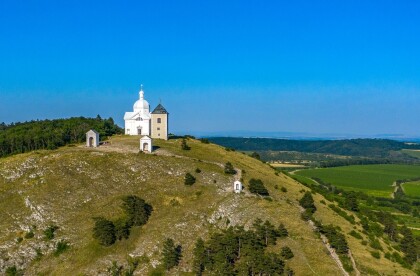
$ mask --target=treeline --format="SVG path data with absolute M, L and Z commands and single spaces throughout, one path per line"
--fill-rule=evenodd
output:
M 0 157 L 36 150 L 45 149 L 55 149 L 61 146 L 74 143 L 79 143 L 85 141 L 85 134 L 90 129 L 94 129 L 99 132 L 102 139 L 115 134 L 120 134 L 124 132 L 119 126 L 115 124 L 112 118 L 102 119 L 99 115 L 95 118 L 75 117 L 66 119 L 44 120 L 32 121 L 28 122 L 7 124 L 3 123 L 0 124 Z
M 336 140 L 320 140 L 316 141 L 300 140 L 275 139 L 271 138 L 243 138 L 221 137 L 208 138 L 209 141 L 226 147 L 244 151 L 265 151 L 269 150 L 274 151 L 292 151 L 314 153 L 320 153 L 341 155 L 350 156 L 363 156 L 379 158 L 384 158 L 389 156 L 391 151 L 398 151 L 404 149 L 420 149 L 420 145 L 416 144 L 407 144 L 402 142 L 386 139 L 358 139 Z

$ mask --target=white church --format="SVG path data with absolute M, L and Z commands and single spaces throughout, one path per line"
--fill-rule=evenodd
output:
M 145 100 L 144 96 L 144 92 L 142 86 L 139 92 L 139 99 L 134 103 L 132 112 L 126 112 L 124 116 L 125 126 L 125 135 L 132 135 L 147 136 L 153 139 L 161 139 L 168 140 L 168 120 L 169 114 L 164 107 L 160 103 L 151 113 L 149 103 Z

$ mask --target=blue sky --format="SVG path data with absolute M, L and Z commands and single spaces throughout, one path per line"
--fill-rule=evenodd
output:
M 0 121 L 8 122 L 76 116 L 93 116 L 112 117 L 122 126 L 124 111 L 130 111 L 137 97 L 140 84 L 144 84 L 145 96 L 154 108 L 160 100 L 170 113 L 170 131 L 178 133 L 231 132 L 288 132 L 357 135 L 398 134 L 420 137 L 420 1 L 123 1 L 2 1 L 0 3 Z

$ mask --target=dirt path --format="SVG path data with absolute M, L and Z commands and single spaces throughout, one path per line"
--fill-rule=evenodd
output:
M 322 241 L 326 248 L 329 252 L 331 257 L 336 263 L 337 265 L 340 269 L 343 275 L 348 276 L 350 276 L 348 272 L 345 270 L 343 265 L 338 255 L 335 251 L 335 249 L 331 247 L 326 236 L 320 233 L 320 236 Z M 350 250 L 349 249 L 348 254 L 348 255 L 351 260 L 353 268 L 357 276 L 361 275 L 359 270 L 358 270 L 354 259 L 352 255 Z M 317 231 L 317 228 L 312 220 L 308 220 L 308 222 L 311 227 L 313 231 Z M 302 212 L 306 211 L 300 205 L 299 207 L 301 212 Z
M 392 185 L 393 188 L 394 186 L 394 191 L 392 192 L 391 197 L 393 200 L 395 197 L 395 193 L 397 192 L 398 188 L 397 184 L 396 186 L 396 181 L 394 181 Z

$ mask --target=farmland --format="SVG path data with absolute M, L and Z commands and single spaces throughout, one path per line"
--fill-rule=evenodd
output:
M 415 181 L 417 182 L 411 182 L 405 183 L 402 185 L 405 194 L 411 197 L 419 197 L 420 199 L 420 181 Z
M 296 174 L 307 177 L 314 178 L 318 178 L 327 183 L 329 183 L 347 190 L 362 191 L 373 196 L 388 197 L 390 196 L 393 190 L 392 183 L 397 180 L 420 177 L 420 166 L 412 165 L 404 165 L 385 164 L 381 165 L 360 165 L 330 168 L 316 169 L 311 169 L 298 171 Z M 408 189 L 414 193 L 414 195 L 418 195 L 418 188 L 411 189 L 411 185 Z
M 420 150 L 413 150 L 403 149 L 402 151 L 403 153 L 415 158 L 419 158 L 420 160 Z

